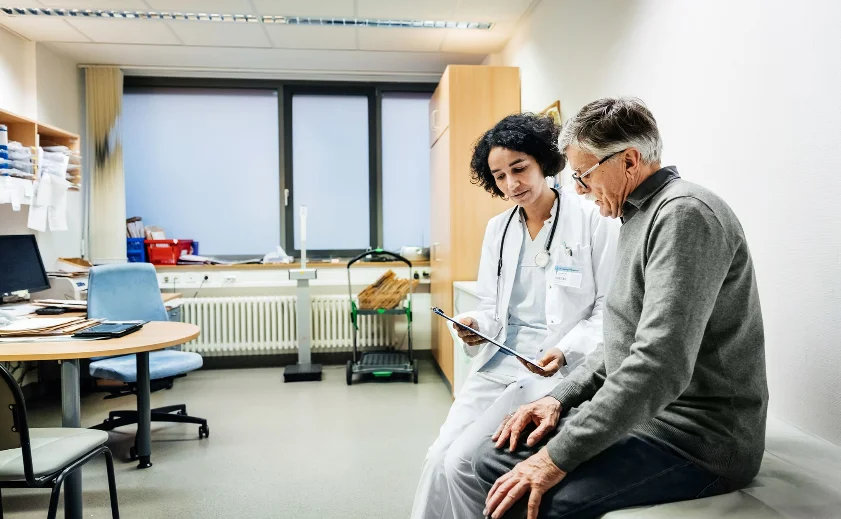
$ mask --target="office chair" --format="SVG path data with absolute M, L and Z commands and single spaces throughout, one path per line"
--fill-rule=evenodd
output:
M 26 410 L 22 391 L 12 375 L 0 364 L 0 453 L 0 488 L 52 488 L 47 519 L 56 519 L 59 498 L 62 484 L 69 475 L 100 454 L 105 454 L 108 479 L 112 518 L 119 519 L 118 502 L 112 454 L 105 444 L 108 438 L 107 432 L 76 428 L 57 428 L 29 429 Z M 2 499 L 0 495 L 0 519 L 3 515 Z
M 167 321 L 168 315 L 162 300 L 154 266 L 147 263 L 130 263 L 127 264 L 92 267 L 89 274 L 88 301 L 88 317 L 120 321 L 126 320 Z M 202 367 L 203 361 L 198 353 L 180 351 L 180 346 L 173 349 L 149 352 L 151 391 L 172 388 L 174 378 Z M 88 368 L 92 377 L 122 382 L 127 384 L 104 398 L 113 398 L 137 393 L 137 379 L 136 354 L 95 359 Z M 209 429 L 206 419 L 187 415 L 186 405 L 180 404 L 151 409 L 151 422 L 199 423 L 199 439 L 209 437 Z M 110 411 L 108 419 L 93 428 L 106 431 L 138 422 L 137 410 Z M 137 449 L 134 445 L 130 450 L 130 459 L 137 459 Z

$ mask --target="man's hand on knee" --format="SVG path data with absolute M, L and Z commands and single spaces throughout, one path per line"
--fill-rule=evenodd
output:
M 528 519 L 537 519 L 541 499 L 545 493 L 564 479 L 566 473 L 556 466 L 549 456 L 545 447 L 534 455 L 518 464 L 509 472 L 500 477 L 494 484 L 486 499 L 486 506 L 483 514 L 494 519 L 499 519 L 518 501 L 527 493 L 529 494 L 528 509 Z
M 492 437 L 492 441 L 496 442 L 496 447 L 501 448 L 508 441 L 510 451 L 514 451 L 522 433 L 529 425 L 534 424 L 537 428 L 527 437 L 526 446 L 531 447 L 538 443 L 547 433 L 555 428 L 559 421 L 561 410 L 561 403 L 553 397 L 548 396 L 534 402 L 522 406 L 513 414 L 508 416 L 499 427 Z

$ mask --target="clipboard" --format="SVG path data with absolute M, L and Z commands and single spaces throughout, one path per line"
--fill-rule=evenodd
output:
M 432 312 L 455 324 L 460 327 L 473 333 L 499 348 L 502 353 L 511 356 L 513 356 L 527 363 L 542 372 L 545 370 L 532 360 L 517 352 L 509 348 L 489 337 L 470 327 L 459 322 L 448 316 L 438 307 L 432 307 Z

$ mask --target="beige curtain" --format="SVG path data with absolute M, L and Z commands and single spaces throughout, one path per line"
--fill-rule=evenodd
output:
M 86 98 L 86 135 L 92 154 L 89 158 L 91 167 L 89 214 L 89 248 L 91 261 L 97 264 L 126 263 L 125 191 L 121 129 L 120 125 L 123 89 L 123 74 L 118 67 L 92 67 L 85 70 Z

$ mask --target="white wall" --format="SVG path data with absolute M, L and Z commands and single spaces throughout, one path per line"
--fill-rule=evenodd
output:
M 664 164 L 676 164 L 683 177 L 711 188 L 730 204 L 743 223 L 755 261 L 766 329 L 766 350 L 772 413 L 830 441 L 841 445 L 841 218 L 837 217 L 841 187 L 841 43 L 838 22 L 841 17 L 841 3 L 824 0 L 785 1 L 779 0 L 706 1 L 678 0 L 543 0 L 519 26 L 517 33 L 500 55 L 490 56 L 486 63 L 521 66 L 523 110 L 538 111 L 559 98 L 565 120 L 592 99 L 612 95 L 634 95 L 644 100 L 657 118 L 665 143 Z
M 82 72 L 75 61 L 60 54 L 43 44 L 39 43 L 35 46 L 37 98 L 37 120 L 77 134 L 81 134 L 81 101 L 83 94 L 81 83 Z
M 30 42 L 0 28 L 0 108 L 76 133 L 81 133 L 82 88 L 80 82 L 81 74 L 75 62 L 55 52 L 42 44 Z M 68 231 L 36 233 L 39 246 L 46 268 L 51 269 L 57 257 L 79 257 L 82 251 L 83 192 L 69 192 L 68 197 Z M 33 234 L 27 227 L 28 206 L 23 206 L 19 212 L 12 211 L 10 204 L 2 204 L 0 208 L 0 234 Z
M 37 113 L 36 89 L 35 84 L 36 79 L 35 62 L 35 44 L 19 37 L 0 26 L 0 108 L 28 118 L 35 118 Z

